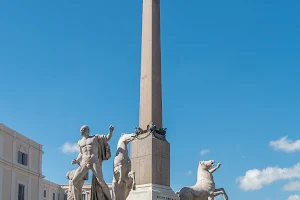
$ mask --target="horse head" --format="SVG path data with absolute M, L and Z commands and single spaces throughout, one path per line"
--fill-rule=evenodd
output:
M 198 169 L 206 170 L 207 171 L 211 169 L 214 165 L 215 164 L 214 160 L 209 160 L 207 161 L 201 161 L 200 160 Z
M 136 135 L 137 136 L 135 133 L 129 134 L 127 134 L 123 133 L 120 138 L 120 141 L 124 142 L 126 145 L 135 139 L 136 139 Z

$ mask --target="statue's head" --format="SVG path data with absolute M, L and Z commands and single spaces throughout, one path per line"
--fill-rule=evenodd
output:
M 136 139 L 137 135 L 135 133 L 129 134 L 127 134 L 123 133 L 122 135 L 121 133 L 121 138 L 120 139 L 127 144 L 135 139 Z
M 199 168 L 204 169 L 202 170 L 207 170 L 211 169 L 214 165 L 215 161 L 213 160 L 209 160 L 207 161 L 200 161 L 199 164 Z
M 90 130 L 88 126 L 86 125 L 84 125 L 80 128 L 81 136 L 89 136 Z

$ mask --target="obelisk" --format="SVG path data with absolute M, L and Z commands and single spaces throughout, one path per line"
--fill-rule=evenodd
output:
M 160 0 L 143 0 L 142 33 L 141 60 L 140 93 L 140 103 L 139 126 L 142 130 L 145 130 L 140 139 L 136 140 L 131 143 L 131 155 L 132 169 L 135 173 L 137 187 L 137 191 L 132 191 L 127 199 L 130 200 L 147 200 L 166 199 L 175 200 L 180 199 L 175 194 L 170 187 L 170 144 L 165 138 L 165 134 L 160 134 L 162 129 L 162 97 L 161 74 L 161 53 L 160 30 Z M 151 123 L 156 126 L 155 131 L 153 129 L 149 130 Z

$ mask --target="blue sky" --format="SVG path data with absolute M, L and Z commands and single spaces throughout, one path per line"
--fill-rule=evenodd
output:
M 295 0 L 285 1 L 237 0 L 225 1 L 174 0 L 161 2 L 163 94 L 163 114 L 164 126 L 168 128 L 168 139 L 171 144 L 171 183 L 174 190 L 178 190 L 184 186 L 195 184 L 198 161 L 213 159 L 223 164 L 214 175 L 217 187 L 224 187 L 231 199 L 294 200 L 299 199 L 300 187 L 300 169 L 299 160 L 300 140 L 299 135 L 300 105 L 299 80 L 300 68 L 300 17 L 299 10 L 300 2 Z M 65 173 L 75 167 L 70 164 L 76 153 L 63 153 L 62 148 L 65 143 L 75 144 L 80 138 L 79 129 L 82 124 L 89 124 L 92 133 L 107 133 L 110 124 L 116 125 L 115 133 L 110 144 L 114 154 L 117 141 L 122 132 L 132 132 L 134 126 L 138 126 L 139 84 L 141 36 L 141 10 L 142 1 L 123 1 L 119 0 L 107 1 L 43 1 L 39 0 L 23 1 L 0 1 L 0 121 L 6 125 L 42 144 L 45 152 L 43 159 L 43 172 L 48 180 L 58 183 L 67 183 Z M 112 159 L 104 163 L 104 176 L 107 183 L 112 181 Z

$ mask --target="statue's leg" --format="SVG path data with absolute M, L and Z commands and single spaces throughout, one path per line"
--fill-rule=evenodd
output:
M 135 172 L 131 171 L 127 174 L 126 180 L 125 193 L 125 199 L 129 196 L 130 192 L 132 189 L 135 190 L 134 173 Z
M 131 185 L 129 184 L 130 185 L 126 185 L 124 189 L 124 196 L 126 200 L 129 195 L 131 190 Z
M 225 188 L 217 188 L 219 189 L 215 189 L 214 194 L 214 196 L 217 196 L 222 194 L 224 199 L 224 200 L 228 200 L 228 197 L 224 189 Z
M 120 165 L 119 168 L 118 172 L 119 170 L 119 177 L 118 184 L 121 184 L 123 179 L 121 178 L 123 178 L 122 175 L 123 175 L 122 170 L 122 165 Z
M 116 182 L 114 182 L 112 186 L 113 186 L 113 194 L 114 200 L 125 200 L 124 193 L 124 185 L 121 185 L 117 184 L 117 180 Z
M 135 190 L 136 188 L 135 176 L 135 172 L 134 171 L 130 171 L 128 174 L 129 179 L 133 180 L 132 181 L 132 187 L 129 189 Z
M 102 190 L 107 198 L 109 199 L 107 200 L 111 200 L 111 197 L 108 185 L 105 182 L 103 178 L 102 170 L 101 166 L 99 162 L 94 162 L 92 165 L 92 170 L 94 175 L 101 186 Z
M 84 163 L 83 165 L 77 168 L 75 172 L 72 181 L 71 179 L 71 184 L 74 186 L 72 187 L 73 191 L 72 192 L 74 196 L 74 200 L 79 200 L 81 199 L 80 188 L 81 183 L 80 182 L 83 178 L 85 174 L 88 170 L 88 169 Z

